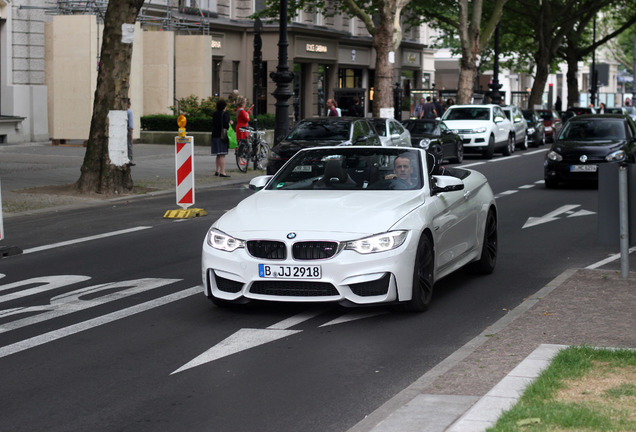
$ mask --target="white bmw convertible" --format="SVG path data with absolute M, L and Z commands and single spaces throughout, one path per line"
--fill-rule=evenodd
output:
M 255 300 L 290 302 L 336 302 L 347 305 L 394 304 L 404 310 L 423 311 L 429 307 L 435 281 L 466 265 L 478 273 L 490 273 L 494 270 L 497 254 L 497 209 L 491 188 L 483 175 L 471 170 L 458 168 L 442 169 L 425 150 L 417 148 L 344 146 L 305 149 L 299 152 L 274 175 L 254 178 L 249 187 L 259 190 L 216 221 L 209 230 L 203 243 L 202 258 L 202 276 L 205 295 L 218 306 Z

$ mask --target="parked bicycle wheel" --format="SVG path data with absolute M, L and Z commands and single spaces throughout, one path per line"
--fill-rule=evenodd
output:
M 256 152 L 254 156 L 254 170 L 265 170 L 270 150 L 269 146 L 266 142 L 261 140 L 257 143 Z
M 236 158 L 236 163 L 239 171 L 243 172 L 247 172 L 249 159 L 249 144 L 242 140 L 238 144 L 235 154 Z

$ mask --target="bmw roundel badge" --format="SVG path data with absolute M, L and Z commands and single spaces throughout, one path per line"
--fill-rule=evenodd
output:
M 290 232 L 292 233 L 287 234 L 287 238 L 289 239 L 293 239 L 296 238 L 296 233 Z
M 581 155 L 579 159 L 580 161 L 580 162 L 584 163 L 586 162 L 588 158 L 587 155 L 582 155 L 582 157 Z

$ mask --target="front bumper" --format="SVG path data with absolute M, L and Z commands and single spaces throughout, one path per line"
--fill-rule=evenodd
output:
M 240 303 L 250 300 L 259 300 L 283 302 L 336 302 L 344 304 L 366 305 L 410 300 L 412 293 L 413 268 L 415 256 L 415 247 L 408 238 L 404 245 L 392 251 L 364 255 L 350 250 L 342 250 L 331 258 L 322 260 L 297 260 L 290 258 L 282 260 L 270 260 L 252 257 L 246 249 L 238 249 L 232 252 L 219 251 L 204 243 L 202 255 L 202 276 L 205 295 L 227 301 Z M 259 274 L 259 264 L 290 266 L 320 266 L 322 277 L 318 279 L 263 278 Z

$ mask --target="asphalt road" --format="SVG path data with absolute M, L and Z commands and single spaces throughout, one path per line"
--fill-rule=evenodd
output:
M 210 223 L 250 192 L 238 186 L 197 192 L 197 205 L 211 213 L 205 217 L 182 221 L 162 219 L 164 212 L 174 206 L 172 196 L 145 198 L 96 207 L 5 220 L 5 229 L 12 231 L 12 241 L 26 253 L 0 260 L 0 347 L 2 431 L 173 431 L 196 430 L 233 431 L 346 431 L 563 271 L 597 262 L 616 250 L 597 244 L 597 190 L 586 188 L 546 189 L 541 182 L 545 147 L 487 161 L 467 156 L 463 164 L 486 174 L 498 199 L 500 254 L 495 274 L 477 277 L 462 271 L 437 283 L 432 307 L 424 314 L 395 313 L 386 308 L 346 309 L 334 306 L 252 304 L 245 307 L 220 309 L 212 305 L 201 293 L 200 247 Z M 39 247 L 77 239 L 81 241 L 43 249 Z M 99 238 L 85 238 L 105 233 L 117 233 Z

